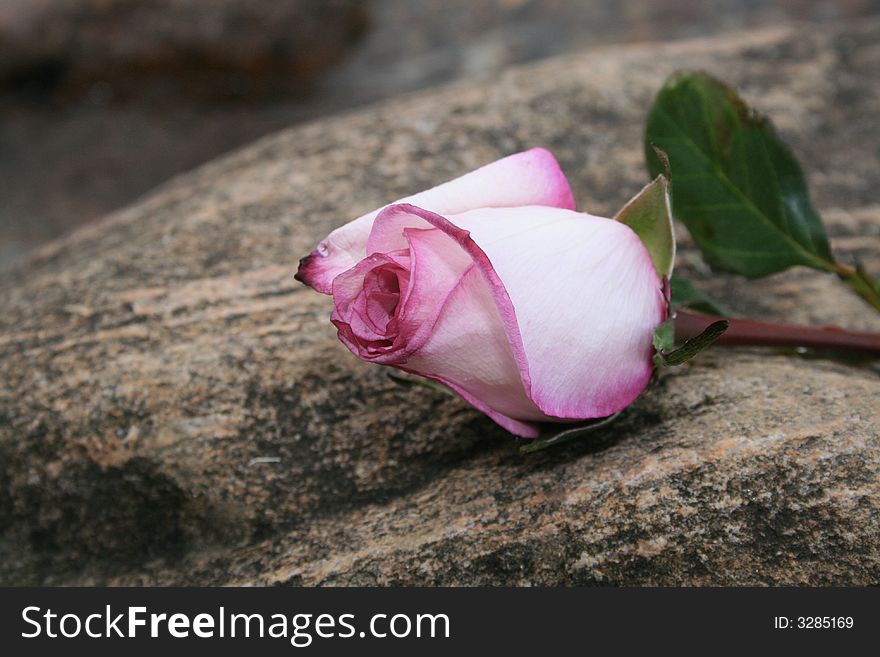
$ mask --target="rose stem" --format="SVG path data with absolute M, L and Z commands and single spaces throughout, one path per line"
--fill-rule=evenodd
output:
M 688 338 L 700 333 L 712 322 L 726 318 L 730 323 L 726 332 L 714 344 L 733 346 L 754 346 L 799 347 L 867 352 L 880 356 L 880 334 L 873 333 L 849 331 L 836 326 L 815 327 L 758 321 L 747 319 L 727 318 L 717 316 L 700 314 L 679 310 L 675 319 L 676 337 Z

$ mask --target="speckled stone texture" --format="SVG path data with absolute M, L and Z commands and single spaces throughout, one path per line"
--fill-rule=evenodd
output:
M 647 105 L 667 74 L 683 66 L 704 68 L 740 86 L 751 101 L 771 115 L 805 164 L 840 258 L 880 272 L 880 79 L 880 22 L 815 29 L 796 27 L 666 45 L 610 48 L 515 69 L 489 84 L 452 86 L 284 132 L 171 182 L 137 204 L 48 247 L 0 280 L 0 577 L 2 583 L 118 584 L 868 584 L 880 581 L 880 367 L 759 350 L 711 350 L 689 365 L 668 373 L 614 424 L 583 441 L 533 455 L 518 454 L 517 441 L 459 400 L 432 390 L 399 388 L 380 369 L 358 361 L 338 342 L 328 321 L 330 301 L 293 281 L 294 262 L 332 227 L 375 206 L 528 146 L 545 145 L 557 153 L 584 210 L 611 214 L 646 181 L 640 142 Z M 803 269 L 756 282 L 710 275 L 684 235 L 679 267 L 743 315 L 880 330 L 880 318 L 832 278 Z

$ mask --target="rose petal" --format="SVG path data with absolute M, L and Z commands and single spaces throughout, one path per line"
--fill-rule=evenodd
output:
M 553 155 L 545 149 L 536 148 L 506 157 L 446 183 L 401 200 L 443 214 L 455 214 L 482 207 L 506 207 L 522 205 L 545 205 L 574 209 L 574 199 L 570 186 Z M 353 266 L 367 255 L 366 242 L 379 209 L 352 221 L 329 234 L 311 254 L 302 260 L 296 278 L 320 292 L 331 294 L 333 278 Z
M 471 258 L 457 243 L 442 231 L 430 226 L 424 229 L 406 228 L 402 230 L 410 255 L 410 285 L 404 296 L 399 321 L 399 330 L 408 344 L 408 351 L 417 348 L 429 331 L 445 299 L 471 264 Z
M 652 373 L 653 329 L 665 319 L 666 309 L 659 280 L 646 248 L 631 230 L 619 222 L 562 209 L 545 207 L 485 208 L 447 218 L 411 205 L 403 204 L 387 207 L 377 218 L 370 241 L 380 248 L 396 248 L 400 241 L 397 237 L 407 228 L 438 227 L 467 252 L 482 273 L 490 291 L 528 398 L 546 415 L 558 418 L 583 419 L 608 416 L 630 404 L 645 386 Z
M 471 232 L 471 237 L 487 256 L 513 304 L 527 364 L 530 383 L 529 396 L 544 413 L 563 418 L 590 418 L 608 416 L 631 404 L 644 388 L 652 374 L 653 330 L 666 318 L 666 304 L 661 290 L 662 286 L 648 252 L 636 234 L 623 223 L 557 208 L 526 207 L 505 209 L 482 209 L 449 218 L 457 225 Z
M 518 367 L 487 283 L 481 271 L 472 264 L 448 296 L 424 344 L 408 358 L 402 368 L 445 384 L 512 433 L 525 437 L 536 437 L 540 430 L 534 421 L 550 421 L 527 396 L 518 372 Z
M 390 307 L 387 292 L 378 291 L 379 277 L 384 278 L 387 285 L 404 289 L 409 286 L 409 275 L 407 269 L 410 259 L 407 251 L 400 251 L 381 254 L 373 254 L 334 280 L 334 307 L 330 320 L 339 330 L 339 338 L 359 357 L 369 359 L 392 350 L 392 343 L 385 334 L 390 320 L 381 326 L 382 321 L 377 312 L 377 308 Z M 387 280 L 389 276 L 395 278 L 396 286 Z

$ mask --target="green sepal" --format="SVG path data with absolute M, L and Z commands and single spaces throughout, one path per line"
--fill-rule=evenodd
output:
M 630 227 L 639 237 L 647 249 L 659 277 L 671 277 L 673 271 L 676 248 L 668 177 L 661 173 L 637 194 L 616 214 L 614 218 Z
M 687 340 L 679 347 L 670 351 L 666 349 L 658 349 L 654 357 L 654 363 L 656 367 L 677 366 L 685 363 L 710 346 L 729 328 L 729 320 L 719 320 L 709 325 L 703 332 Z M 658 334 L 655 330 L 655 349 L 658 341 Z
M 663 358 L 663 354 L 673 351 L 675 340 L 674 318 L 670 316 L 667 320 L 655 328 L 653 336 L 653 345 L 655 350 L 655 354 L 653 360 L 655 367 L 659 368 L 665 365 Z

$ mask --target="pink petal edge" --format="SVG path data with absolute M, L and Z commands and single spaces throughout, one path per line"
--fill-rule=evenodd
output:
M 575 209 L 575 199 L 570 185 L 555 157 L 546 149 L 538 147 L 502 158 L 445 183 L 403 199 L 395 203 L 413 203 L 443 214 L 456 214 L 481 207 L 508 207 L 520 205 L 545 205 L 569 209 Z M 362 216 L 334 230 L 308 255 L 301 260 L 294 278 L 324 294 L 332 294 L 332 280 L 339 274 L 353 266 L 367 255 L 365 245 L 380 209 Z
M 376 221 L 407 215 L 420 218 L 435 228 L 439 229 L 458 243 L 470 256 L 485 278 L 497 308 L 519 371 L 523 385 L 530 398 L 531 383 L 527 361 L 514 309 L 505 287 L 485 253 L 471 238 L 469 232 L 456 226 L 444 217 L 410 204 L 394 204 L 383 209 Z
M 547 416 L 562 420 L 590 419 L 610 415 L 632 403 L 642 391 L 650 378 L 652 370 L 649 354 L 645 355 L 644 366 L 626 376 L 614 376 L 604 382 L 608 391 L 602 395 L 604 401 L 587 398 L 561 403 L 552 394 L 535 390 L 530 367 L 515 309 L 507 289 L 485 251 L 473 239 L 470 231 L 459 227 L 443 216 L 410 204 L 395 204 L 384 209 L 377 218 L 378 233 L 385 235 L 388 242 L 381 244 L 382 249 L 392 247 L 391 236 L 395 234 L 394 228 L 407 226 L 412 228 L 411 218 L 416 217 L 447 234 L 469 254 L 485 278 L 498 311 L 527 396 Z M 638 237 L 625 226 L 611 220 L 582 215 L 588 219 L 606 222 L 616 230 L 624 233 L 631 246 L 638 250 L 639 259 L 649 276 L 656 276 L 650 257 Z M 665 306 L 662 302 L 661 286 L 658 281 L 657 290 L 658 309 Z M 663 320 L 658 311 L 658 324 Z M 529 208 L 517 208 L 525 213 Z M 508 214 L 496 209 L 496 214 Z M 386 221 L 392 226 L 382 226 Z M 552 213 L 550 208 L 542 209 Z

